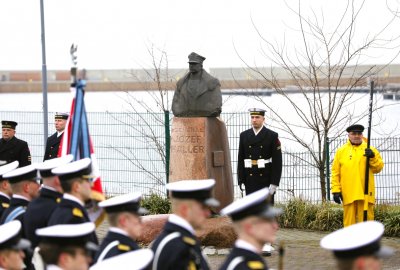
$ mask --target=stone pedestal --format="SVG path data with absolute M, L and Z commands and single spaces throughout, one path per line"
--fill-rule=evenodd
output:
M 198 179 L 207 179 L 212 178 L 216 180 L 216 185 L 214 188 L 214 196 L 220 201 L 221 205 L 216 211 L 218 211 L 229 204 L 233 201 L 233 185 L 231 163 L 228 139 L 225 124 L 220 118 L 212 117 L 193 117 L 189 118 L 179 117 L 174 117 L 172 125 L 170 155 L 170 168 L 169 181 L 173 182 L 181 180 Z

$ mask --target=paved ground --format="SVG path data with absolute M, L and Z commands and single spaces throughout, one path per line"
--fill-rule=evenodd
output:
M 283 261 L 283 268 L 287 270 L 300 270 L 304 269 L 311 270 L 330 270 L 336 269 L 334 259 L 330 252 L 324 250 L 319 247 L 319 241 L 326 233 L 310 231 L 306 231 L 291 229 L 280 229 L 278 236 L 279 241 L 284 241 L 285 253 Z M 400 238 L 384 238 L 383 241 L 384 245 L 390 246 L 396 249 L 396 254 L 384 262 L 383 269 L 388 270 L 400 270 Z M 209 256 L 211 268 L 216 270 L 222 263 L 225 257 L 220 255 Z M 278 252 L 274 251 L 271 257 L 265 257 L 270 268 L 277 269 L 278 267 Z
M 324 250 L 319 247 L 319 240 L 328 233 L 311 231 L 307 231 L 292 229 L 280 229 L 278 233 L 278 240 L 284 242 L 285 252 L 283 262 L 285 270 L 301 270 L 305 269 L 310 270 L 332 270 L 336 269 L 334 259 L 330 252 Z M 384 261 L 383 268 L 385 270 L 400 270 L 400 238 L 389 238 L 385 237 L 382 244 L 392 247 L 396 250 L 396 254 L 390 258 Z M 226 256 L 222 255 L 209 255 L 208 258 L 212 270 L 217 270 L 224 260 Z M 274 269 L 278 269 L 278 252 L 274 251 L 271 257 L 265 257 L 270 268 Z M 97 230 L 98 235 L 101 240 L 103 238 L 108 227 L 107 221 L 103 223 Z M 277 249 L 278 249 L 278 246 L 273 246 Z

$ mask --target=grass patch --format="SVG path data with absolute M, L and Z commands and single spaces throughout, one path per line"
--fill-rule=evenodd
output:
M 277 204 L 277 207 L 281 207 L 285 212 L 278 218 L 279 225 L 283 228 L 292 228 L 325 231 L 334 231 L 343 227 L 343 209 L 341 205 L 334 204 L 330 203 L 314 204 L 308 201 L 297 198 L 291 200 L 285 204 Z M 382 205 L 377 205 L 375 208 L 375 220 L 382 222 L 385 227 L 385 236 L 400 237 L 400 206 Z

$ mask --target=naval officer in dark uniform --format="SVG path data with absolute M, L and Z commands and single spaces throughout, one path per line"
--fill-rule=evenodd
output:
M 40 228 L 46 227 L 51 215 L 63 196 L 63 192 L 59 178 L 51 172 L 52 169 L 72 161 L 73 157 L 72 155 L 68 155 L 62 157 L 50 160 L 36 165 L 37 170 L 38 170 L 43 184 L 40 190 L 39 197 L 30 202 L 26 210 L 24 220 L 24 229 L 27 240 L 31 240 L 32 248 L 35 248 L 38 244 L 39 240 L 36 235 L 35 231 Z
M 61 113 L 57 112 L 55 115 L 55 126 L 56 132 L 47 139 L 45 152 L 44 156 L 44 160 L 47 160 L 55 158 L 58 156 L 59 147 L 64 133 L 65 128 L 69 115 L 68 113 Z
M 12 195 L 12 192 L 10 184 L 8 180 L 9 179 L 3 178 L 3 174 L 4 174 L 17 168 L 19 163 L 17 162 L 19 161 L 15 161 L 8 164 L 1 166 L 0 167 L 0 218 L 5 209 L 9 207 L 10 200 Z
M 267 263 L 261 255 L 264 243 L 275 241 L 278 228 L 276 217 L 282 213 L 281 209 L 273 207 L 268 200 L 269 192 L 268 188 L 264 188 L 234 202 L 221 210 L 221 214 L 230 216 L 234 224 L 238 237 L 232 250 L 221 267 L 220 270 L 268 269 Z
M 95 231 L 95 225 L 89 221 L 85 223 L 77 224 L 63 224 L 41 228 L 36 231 L 37 235 L 40 239 L 39 248 L 40 248 L 39 253 L 41 256 L 47 270 L 65 270 L 69 269 L 78 270 L 87 270 L 92 260 L 90 255 L 97 249 L 97 245 L 91 241 L 91 236 Z M 116 270 L 121 268 L 113 268 Z
M 3 162 L 10 163 L 14 161 L 18 161 L 20 168 L 31 164 L 31 157 L 29 148 L 27 142 L 19 139 L 15 137 L 17 122 L 11 121 L 2 121 L 2 137 L 0 140 L 0 161 Z
M 25 269 L 24 261 L 24 255 L 23 251 L 30 248 L 30 242 L 25 239 L 21 239 L 20 233 L 22 226 L 20 221 L 15 220 L 0 226 L 0 270 L 6 269 L 19 270 Z
M 172 211 L 173 213 L 169 217 L 167 222 L 164 227 L 162 232 L 156 239 L 151 249 L 155 252 L 152 269 L 162 270 L 189 269 L 198 269 L 207 270 L 209 267 L 201 251 L 200 243 L 195 234 L 195 229 L 200 229 L 211 213 L 209 207 L 218 207 L 219 202 L 210 196 L 216 180 L 211 179 L 205 180 L 183 180 L 167 184 L 166 188 L 170 191 Z
M 238 183 L 241 190 L 244 183 L 246 195 L 266 187 L 269 187 L 271 195 L 274 195 L 277 187 L 280 182 L 282 167 L 282 160 L 281 145 L 277 133 L 269 129 L 264 126 L 265 114 L 265 110 L 254 108 L 250 110 L 252 128 L 245 131 L 240 134 L 238 158 L 238 165 L 237 169 L 238 175 Z
M 337 269 L 342 270 L 352 269 L 363 270 L 371 269 L 378 270 L 383 269 L 382 260 L 391 256 L 395 253 L 395 249 L 381 245 L 381 240 L 384 233 L 384 226 L 382 223 L 375 221 L 367 221 L 348 226 L 327 235 L 321 239 L 320 244 L 322 248 L 332 251 L 337 263 Z
M 99 203 L 99 207 L 103 208 L 107 214 L 110 227 L 108 232 L 95 256 L 95 264 L 109 258 L 131 251 L 140 249 L 139 245 L 134 240 L 141 235 L 142 229 L 142 224 L 140 218 L 140 216 L 147 213 L 148 211 L 140 206 L 141 197 L 141 193 L 132 193 L 119 196 L 117 196 Z
M 65 164 L 56 168 L 52 169 L 52 173 L 58 176 L 61 182 L 61 185 L 64 192 L 63 197 L 49 219 L 48 226 L 60 224 L 73 224 L 90 222 L 88 213 L 84 206 L 86 201 L 90 200 L 92 182 L 91 169 L 91 158 L 85 158 L 80 160 Z M 96 234 L 92 233 L 91 238 L 91 242 L 98 244 L 98 240 Z
M 8 223 L 14 220 L 20 221 L 22 225 L 21 236 L 25 238 L 25 233 L 23 229 L 25 222 L 25 214 L 27 207 L 32 200 L 38 197 L 39 193 L 39 188 L 40 186 L 37 177 L 37 171 L 35 165 L 29 165 L 27 166 L 21 167 L 4 174 L 3 177 L 9 180 L 12 190 L 13 194 L 10 202 L 10 206 L 3 213 L 0 222 L 2 224 Z M 24 262 L 27 267 L 25 269 L 34 269 L 31 261 L 32 257 L 30 252 L 26 252 Z
M 27 166 L 18 168 L 9 172 L 4 174 L 3 177 L 7 179 L 10 183 L 13 193 L 12 197 L 10 201 L 10 206 L 4 211 L 0 220 L 1 224 L 7 223 L 13 220 L 17 220 L 21 221 L 22 225 L 24 224 L 24 215 L 27 207 L 30 202 L 38 196 L 39 192 L 39 184 L 37 181 L 37 171 L 34 165 L 29 165 Z M 22 234 L 24 237 L 24 232 L 22 229 Z

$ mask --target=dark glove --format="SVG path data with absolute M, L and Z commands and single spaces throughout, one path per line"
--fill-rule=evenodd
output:
M 333 197 L 334 201 L 338 204 L 341 204 L 343 199 L 342 196 L 343 195 L 339 192 L 340 193 L 333 193 Z
M 244 183 L 240 180 L 238 180 L 238 184 L 239 188 L 241 191 L 242 193 L 244 190 Z
M 375 155 L 373 151 L 371 150 L 373 149 L 367 148 L 366 147 L 364 156 L 368 157 L 369 158 L 373 158 Z

